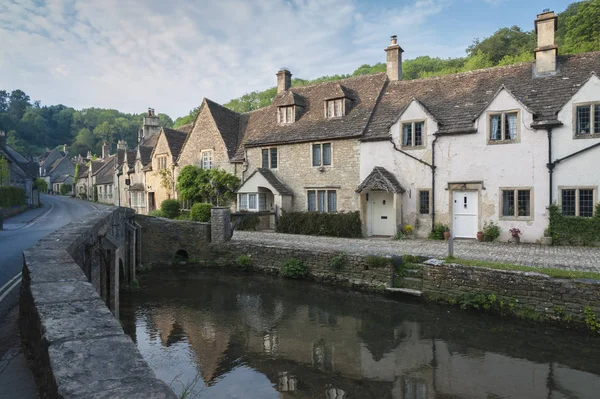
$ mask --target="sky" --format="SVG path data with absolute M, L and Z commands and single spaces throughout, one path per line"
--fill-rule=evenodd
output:
M 0 89 L 9 90 L 20 89 L 44 105 L 63 104 L 79 109 L 90 107 L 111 108 L 130 113 L 141 113 L 149 107 L 175 118 L 185 115 L 205 97 L 221 103 L 255 90 L 263 90 L 276 84 L 276 71 L 285 66 L 297 77 L 308 79 L 326 75 L 350 73 L 360 65 L 385 62 L 384 48 L 389 44 L 390 36 L 396 33 L 406 60 L 424 55 L 442 58 L 464 56 L 466 47 L 477 37 L 485 38 L 501 27 L 516 25 L 530 31 L 536 15 L 546 8 L 559 12 L 563 11 L 571 1 L 545 0 L 219 0 L 0 0 Z

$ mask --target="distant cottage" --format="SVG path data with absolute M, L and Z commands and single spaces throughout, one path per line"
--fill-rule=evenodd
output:
M 122 147 L 113 155 L 90 164 L 77 186 L 97 187 L 99 199 L 148 214 L 166 198 L 178 198 L 175 184 L 179 172 L 185 165 L 224 169 L 242 178 L 235 208 L 248 211 L 308 211 L 325 212 L 360 211 L 366 235 L 394 236 L 404 225 L 413 225 L 418 236 L 426 236 L 436 222 L 450 226 L 457 238 L 474 238 L 488 220 L 499 224 L 505 233 L 514 226 L 523 232 L 523 241 L 538 241 L 548 223 L 547 205 L 557 202 L 566 216 L 590 217 L 598 200 L 599 175 L 594 169 L 600 137 L 600 51 L 560 57 L 553 37 L 558 23 L 554 12 L 543 12 L 535 21 L 538 43 L 534 62 L 409 81 L 402 81 L 402 52 L 395 35 L 386 49 L 387 72 L 300 87 L 291 88 L 291 72 L 285 68 L 276 73 L 278 93 L 270 106 L 246 113 L 239 114 L 205 98 L 194 123 L 176 130 L 161 128 L 152 109 L 144 119 L 138 146 L 132 152 Z

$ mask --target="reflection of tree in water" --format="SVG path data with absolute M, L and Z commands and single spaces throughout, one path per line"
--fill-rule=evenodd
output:
M 409 334 L 400 327 L 392 328 L 388 325 L 384 325 L 367 318 L 361 321 L 360 330 L 358 331 L 358 335 L 372 355 L 374 360 L 378 362 L 383 358 L 385 354 L 396 348 L 400 343 L 406 339 Z

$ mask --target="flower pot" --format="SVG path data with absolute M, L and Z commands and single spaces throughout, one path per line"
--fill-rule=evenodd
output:
M 477 234 L 477 240 L 480 242 L 482 242 L 484 238 L 483 232 L 482 231 L 478 231 Z
M 548 237 L 544 236 L 545 237 L 541 237 L 540 242 L 541 245 L 543 245 L 547 246 L 552 245 L 553 240 L 552 237 Z
M 520 236 L 518 235 L 513 235 L 512 237 L 514 242 L 517 244 L 521 243 L 520 242 Z
M 446 240 L 447 241 L 450 237 L 450 231 L 444 231 L 444 240 Z

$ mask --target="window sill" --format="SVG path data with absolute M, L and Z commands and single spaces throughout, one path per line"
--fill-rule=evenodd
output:
M 510 144 L 514 144 L 519 143 L 519 141 L 518 139 L 506 140 L 491 140 L 489 138 L 487 144 L 490 145 L 495 145 Z
M 409 150 L 407 151 L 414 150 L 421 150 L 426 149 L 426 147 L 425 145 L 413 146 L 406 146 L 402 145 L 401 148 L 403 150 Z
M 511 216 L 501 216 L 499 219 L 499 221 L 532 221 L 535 219 L 531 216 L 521 216 L 517 217 Z
M 600 133 L 596 133 L 592 134 L 588 133 L 579 133 L 581 134 L 576 134 L 574 135 L 574 139 L 599 139 L 600 137 Z

